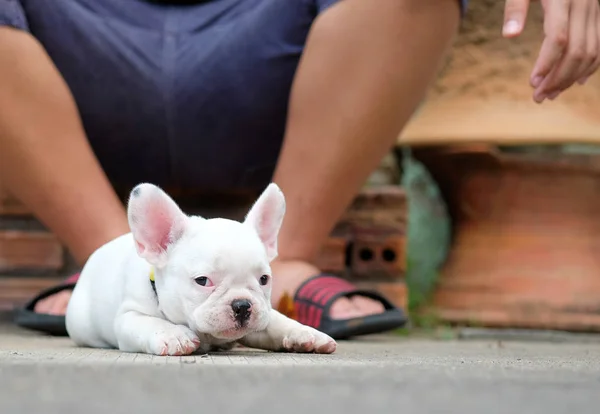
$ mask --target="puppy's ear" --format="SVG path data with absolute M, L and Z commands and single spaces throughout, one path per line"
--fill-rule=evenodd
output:
M 138 254 L 152 264 L 160 268 L 166 264 L 167 256 L 167 248 L 178 240 L 183 234 L 188 222 L 188 217 L 183 213 L 175 202 L 162 190 L 155 185 L 143 183 L 135 187 L 131 192 L 128 204 L 128 220 L 135 241 Z
M 286 206 L 284 195 L 280 189 L 276 184 L 271 183 L 263 192 L 250 210 L 243 223 L 250 225 L 254 228 L 265 247 L 269 261 L 277 257 L 277 237 L 284 217 Z

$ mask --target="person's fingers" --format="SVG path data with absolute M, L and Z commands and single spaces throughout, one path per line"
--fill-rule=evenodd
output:
M 506 0 L 505 5 L 503 32 L 503 37 L 511 37 L 518 36 L 522 31 L 524 27 L 530 3 L 530 0 Z
M 546 79 L 540 87 L 538 91 L 544 94 L 555 96 L 555 94 L 563 91 L 572 86 L 574 82 L 585 74 L 596 58 L 596 52 L 595 37 L 593 46 L 588 45 L 588 28 L 589 18 L 591 11 L 589 7 L 590 3 L 586 1 L 576 1 L 571 4 L 569 23 L 569 40 L 567 48 L 555 70 Z
M 545 9 L 544 26 L 545 39 L 542 44 L 539 55 L 531 75 L 530 83 L 537 90 L 534 94 L 534 98 L 537 102 L 541 102 L 547 96 L 539 88 L 548 74 L 550 73 L 560 60 L 569 42 L 569 2 L 562 0 L 549 0 L 543 4 Z
M 595 54 L 595 59 L 587 70 L 580 79 L 579 78 L 577 83 L 584 84 L 591 75 L 597 71 L 600 66 L 600 8 L 597 3 L 593 3 L 589 12 L 588 23 L 588 50 L 593 50 Z

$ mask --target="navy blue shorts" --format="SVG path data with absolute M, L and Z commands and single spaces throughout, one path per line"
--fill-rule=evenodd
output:
M 43 46 L 67 83 L 74 97 L 88 138 L 109 179 L 121 186 L 131 186 L 145 180 L 167 187 L 206 189 L 260 189 L 271 179 L 283 138 L 290 88 L 309 29 L 317 15 L 339 0 L 216 0 L 168 6 L 157 2 L 137 0 L 0 0 L 0 25 L 7 25 L 30 32 Z

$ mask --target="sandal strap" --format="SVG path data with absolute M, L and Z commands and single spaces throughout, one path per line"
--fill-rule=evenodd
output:
M 80 274 L 79 272 L 72 275 L 65 279 L 64 283 L 69 284 L 77 283 L 78 280 L 80 276 Z
M 296 300 L 306 300 L 320 307 L 325 307 L 332 296 L 341 293 L 347 293 L 358 289 L 353 284 L 339 277 L 331 275 L 318 275 L 307 280 L 299 287 L 296 293 Z
M 322 325 L 323 319 L 328 317 L 330 307 L 338 297 L 364 293 L 355 286 L 355 285 L 339 277 L 325 274 L 321 274 L 306 280 L 297 290 L 294 299 L 298 323 L 299 322 L 317 329 Z

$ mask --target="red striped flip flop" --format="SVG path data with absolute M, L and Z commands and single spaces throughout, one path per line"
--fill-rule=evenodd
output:
M 307 280 L 299 287 L 294 297 L 297 319 L 300 323 L 313 327 L 327 334 L 335 339 L 345 339 L 356 336 L 380 333 L 403 327 L 407 322 L 407 318 L 404 312 L 398 308 L 377 292 L 359 289 L 348 281 L 333 275 L 321 274 Z M 331 305 L 338 299 L 342 297 L 352 297 L 355 296 L 363 296 L 381 302 L 385 309 L 383 313 L 357 318 L 339 320 L 330 318 L 329 313 Z

